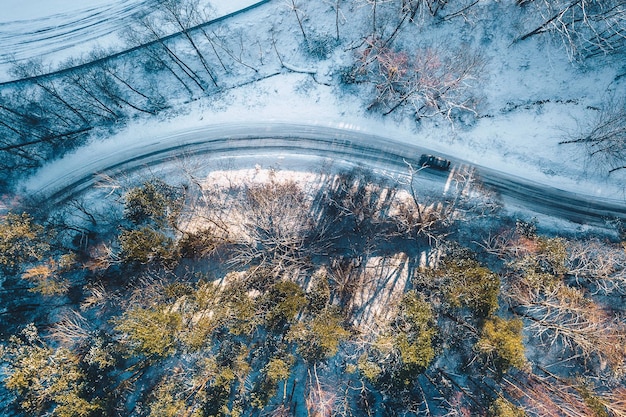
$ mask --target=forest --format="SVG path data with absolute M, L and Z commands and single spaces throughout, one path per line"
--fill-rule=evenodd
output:
M 547 416 L 626 417 L 626 226 L 618 219 L 605 219 L 604 228 L 554 223 L 508 209 L 496 190 L 482 183 L 479 171 L 464 165 L 439 174 L 406 161 L 406 171 L 390 176 L 375 167 L 322 160 L 314 172 L 296 172 L 269 166 L 225 170 L 184 154 L 162 172 L 155 167 L 114 175 L 100 173 L 94 187 L 58 196 L 21 196 L 0 218 L 0 406 L 5 416 L 216 416 L 475 416 L 498 417 Z M 599 62 L 623 67 L 626 2 L 619 0 L 519 0 L 513 4 L 467 0 L 356 0 L 263 2 L 259 7 L 276 7 L 276 18 L 238 24 L 212 18 L 210 10 L 194 0 L 159 0 L 155 12 L 142 18 L 125 35 L 125 50 L 95 50 L 56 66 L 40 61 L 15 62 L 14 80 L 0 84 L 0 189 L 7 200 L 19 194 L 21 181 L 75 149 L 111 135 L 136 120 L 166 120 L 201 100 L 221 101 L 229 90 L 287 73 L 301 73 L 338 94 L 356 97 L 371 117 L 408 119 L 418 127 L 431 120 L 461 130 L 493 115 L 487 110 L 482 94 L 489 57 L 487 32 L 477 41 L 469 35 L 507 16 L 502 37 L 513 48 L 540 37 L 563 49 L 568 63 L 582 69 Z M 560 140 L 563 146 L 580 146 L 593 167 L 610 177 L 619 174 L 626 164 L 626 101 L 619 94 L 606 96 L 601 108 L 586 109 L 594 114 Z M 459 29 L 459 37 L 447 43 L 428 34 L 444 27 Z M 293 64 L 333 62 L 326 74 Z M 507 109 L 546 104 L 510 102 Z
M 626 290 L 626 254 L 624 243 L 606 236 L 559 236 L 541 231 L 537 222 L 511 219 L 476 175 L 454 175 L 454 193 L 418 192 L 422 172 L 406 174 L 402 183 L 381 178 L 361 167 L 302 175 L 261 168 L 242 172 L 180 173 L 180 183 L 166 183 L 156 175 L 120 182 L 108 177 L 89 199 L 74 199 L 42 219 L 26 213 L 7 215 L 0 229 L 1 265 L 6 278 L 2 298 L 4 343 L 2 353 L 8 415 L 98 416 L 103 415 L 161 416 L 304 415 L 618 416 L 626 412 L 624 380 L 626 337 L 622 299 Z

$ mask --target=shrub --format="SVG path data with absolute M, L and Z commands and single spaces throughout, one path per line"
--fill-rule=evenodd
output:
M 45 296 L 63 295 L 69 290 L 69 282 L 63 279 L 58 276 L 58 264 L 51 259 L 47 264 L 39 265 L 28 269 L 22 274 L 22 278 L 29 281 L 35 285 L 30 291 L 39 293 Z
M 179 250 L 182 256 L 188 258 L 193 258 L 197 259 L 208 256 L 210 254 L 220 245 L 220 240 L 214 236 L 211 230 L 206 229 L 195 232 L 185 233 L 178 243 Z
M 116 330 L 124 334 L 129 342 L 133 350 L 149 357 L 165 357 L 171 355 L 176 349 L 176 344 L 182 325 L 182 318 L 179 313 L 171 311 L 164 307 L 151 308 L 153 309 L 135 308 L 127 311 L 119 318 L 115 320 Z
M 590 409 L 593 414 L 593 417 L 609 417 L 609 414 L 605 405 L 600 397 L 594 393 L 593 386 L 586 381 L 582 378 L 577 378 L 577 380 L 580 384 L 576 388 L 576 390 L 583 400 L 586 406 Z
M 375 383 L 378 379 L 382 372 L 382 368 L 375 362 L 369 359 L 367 354 L 364 354 L 359 357 L 357 365 L 360 372 L 363 376 L 371 382 Z
M 562 238 L 548 238 L 542 237 L 537 239 L 539 253 L 537 256 L 538 263 L 542 271 L 556 275 L 563 275 L 567 270 L 565 263 L 567 259 L 567 252 L 565 242 Z
M 174 224 L 182 208 L 183 196 L 180 189 L 169 185 L 162 181 L 157 179 L 153 179 L 145 182 L 142 186 L 133 188 L 126 193 L 125 197 L 124 216 L 131 221 L 137 224 L 143 224 L 149 221 L 154 222 L 158 227 L 163 227 L 169 224 Z
M 288 378 L 290 374 L 290 366 L 292 361 L 286 360 L 288 361 L 278 358 L 272 358 L 268 363 L 265 368 L 265 374 L 266 378 L 274 384 L 279 382 Z
M 398 352 L 402 363 L 400 372 L 401 378 L 408 378 L 424 370 L 430 363 L 435 356 L 435 352 L 432 344 L 432 340 L 436 332 L 433 315 L 430 305 L 425 301 L 421 299 L 415 291 L 408 291 L 404 296 L 400 304 L 400 310 L 396 322 L 396 334 L 394 337 L 394 346 Z
M 150 404 L 150 417 L 174 417 L 182 415 L 187 415 L 187 408 L 184 400 L 175 397 L 175 394 L 178 390 L 174 383 L 166 382 L 161 384 L 153 391 L 153 399 Z
M 331 357 L 337 354 L 339 343 L 343 340 L 349 337 L 350 333 L 342 326 L 343 319 L 335 308 L 327 308 L 310 320 L 296 324 L 290 331 L 288 335 L 289 340 L 298 344 L 297 351 L 307 362 L 315 363 Z
M 430 304 L 422 299 L 418 293 L 412 290 L 405 293 L 400 303 L 398 313 L 390 328 L 376 337 L 369 351 L 359 357 L 357 364 L 361 374 L 384 390 L 395 389 L 404 389 L 415 381 L 417 376 L 427 368 L 435 357 L 435 349 L 433 345 L 433 339 L 437 333 L 432 310 Z
M 499 373 L 505 373 L 511 367 L 515 367 L 521 369 L 526 365 L 525 350 L 521 333 L 523 326 L 522 320 L 516 319 L 508 320 L 497 317 L 493 317 L 485 321 L 482 331 L 481 336 L 475 346 L 477 351 L 487 356 L 493 363 Z
M 498 397 L 492 404 L 489 409 L 489 417 L 525 417 L 526 415 L 524 411 L 520 408 L 515 406 L 504 398 Z
M 498 309 L 498 298 L 500 287 L 500 280 L 498 276 L 487 268 L 482 266 L 476 261 L 472 259 L 455 259 L 444 263 L 443 272 L 449 278 L 449 282 L 444 290 L 448 299 L 452 306 L 457 307 L 468 307 L 478 318 L 485 318 Z
M 146 226 L 135 230 L 125 230 L 120 234 L 119 239 L 122 261 L 128 263 L 134 263 L 147 264 L 153 262 L 160 262 L 167 266 L 173 266 L 178 260 L 179 256 L 174 241 L 163 233 Z
M 326 270 L 322 268 L 314 273 L 312 277 L 313 284 L 312 285 L 311 291 L 306 294 L 308 302 L 308 307 L 311 312 L 318 313 L 328 306 L 331 297 L 330 286 Z
M 266 322 L 269 327 L 278 330 L 287 324 L 291 323 L 299 312 L 306 306 L 307 301 L 304 291 L 295 283 L 288 281 L 280 281 L 272 286 L 265 296 L 264 308 L 266 308 L 265 317 Z

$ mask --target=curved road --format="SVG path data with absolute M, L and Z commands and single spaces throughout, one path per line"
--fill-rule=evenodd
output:
M 205 154 L 209 158 L 231 156 L 257 158 L 267 155 L 289 155 L 293 157 L 317 156 L 402 173 L 408 172 L 405 160 L 414 162 L 423 153 L 433 153 L 426 149 L 394 141 L 384 137 L 351 130 L 317 125 L 285 123 L 248 123 L 240 125 L 221 124 L 186 130 L 134 144 L 127 144 L 121 149 L 87 160 L 80 156 L 60 162 L 64 168 L 64 174 L 49 180 L 42 180 L 43 172 L 31 182 L 30 195 L 56 203 L 69 199 L 92 186 L 97 180 L 96 174 L 104 173 L 111 175 L 165 163 L 182 154 L 193 155 Z M 606 226 L 607 220 L 621 219 L 626 222 L 626 205 L 623 200 L 593 197 L 568 192 L 484 167 L 476 167 L 483 183 L 498 192 L 504 200 L 540 213 L 567 219 L 582 224 Z M 440 176 L 443 183 L 447 174 L 425 169 L 419 175 Z M 454 158 L 451 170 L 470 163 Z

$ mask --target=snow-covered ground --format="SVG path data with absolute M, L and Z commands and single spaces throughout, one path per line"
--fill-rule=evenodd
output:
M 204 126 L 241 125 L 248 123 L 293 123 L 335 127 L 370 134 L 427 148 L 450 157 L 512 174 L 560 189 L 612 200 L 626 201 L 625 172 L 618 171 L 610 175 L 589 163 L 583 149 L 572 145 L 564 146 L 557 143 L 594 118 L 598 109 L 609 95 L 624 94 L 623 78 L 619 78 L 620 65 L 606 65 L 602 58 L 588 63 L 585 68 L 570 63 L 564 50 L 544 37 L 537 37 L 512 45 L 513 31 L 518 30 L 512 22 L 503 21 L 462 30 L 458 35 L 485 45 L 486 61 L 481 87 L 483 98 L 478 119 L 470 124 L 457 123 L 453 126 L 440 119 L 423 120 L 418 126 L 413 120 L 385 117 L 366 111 L 363 101 L 348 92 L 339 92 L 331 82 L 334 71 L 340 66 L 345 55 L 335 54 L 323 61 L 316 61 L 298 52 L 299 38 L 293 34 L 276 31 L 285 66 L 282 73 L 258 82 L 231 89 L 215 97 L 201 100 L 186 106 L 177 116 L 158 121 L 150 119 L 131 122 L 124 130 L 103 141 L 97 141 L 45 167 L 24 185 L 28 192 L 36 191 L 80 167 L 97 173 L 99 162 L 106 158 L 127 158 L 134 152 L 180 145 L 182 134 Z M 285 6 L 277 5 L 256 12 L 244 28 L 255 31 L 254 21 L 275 19 L 276 10 Z M 242 0 L 236 1 L 215 1 L 212 5 L 223 13 L 254 2 Z M 68 5 L 65 14 L 52 13 L 49 17 L 73 15 Z M 295 72 L 300 70 L 316 71 L 314 75 Z M 494 2 L 491 7 L 511 7 Z M 280 18 L 295 19 L 292 14 Z M 36 21 L 44 19 L 41 13 Z M 317 16 L 308 16 L 310 22 Z

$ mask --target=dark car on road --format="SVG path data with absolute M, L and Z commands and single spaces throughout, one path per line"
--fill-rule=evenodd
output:
M 421 167 L 426 167 L 440 170 L 444 171 L 449 169 L 450 161 L 446 159 L 432 155 L 424 154 L 421 155 L 419 163 Z

